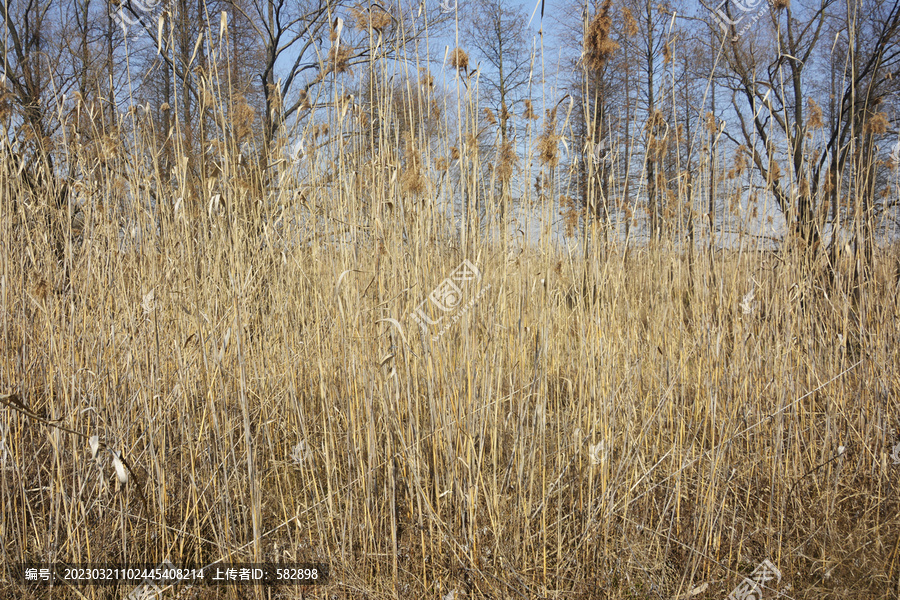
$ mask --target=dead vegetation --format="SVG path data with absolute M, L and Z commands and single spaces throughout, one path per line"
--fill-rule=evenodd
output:
M 108 160 L 81 164 L 77 194 L 37 163 L 24 171 L 8 160 L 0 171 L 0 436 L 0 596 L 31 598 L 113 598 L 130 591 L 110 587 L 48 588 L 23 583 L 15 574 L 18 562 L 118 563 L 319 562 L 330 564 L 330 581 L 318 588 L 166 590 L 162 598 L 263 597 L 400 598 L 724 598 L 766 557 L 779 567 L 784 598 L 861 598 L 896 595 L 900 560 L 899 459 L 900 371 L 896 360 L 900 253 L 894 243 L 877 247 L 873 270 L 861 275 L 851 247 L 813 254 L 805 244 L 773 251 L 742 239 L 730 249 L 663 239 L 647 244 L 621 239 L 599 224 L 583 230 L 592 253 L 573 253 L 545 230 L 518 243 L 471 226 L 439 203 L 442 195 L 477 189 L 477 132 L 438 125 L 417 131 L 435 105 L 428 85 L 373 89 L 364 107 L 339 88 L 295 141 L 291 160 L 247 161 L 233 127 L 223 127 L 208 163 L 193 171 L 127 159 L 147 155 L 186 166 L 188 155 L 139 128 L 111 143 Z M 504 183 L 518 176 L 519 162 L 541 164 L 539 173 L 526 171 L 522 205 L 550 216 L 570 121 L 563 103 L 523 145 L 502 145 L 495 171 Z M 421 329 L 412 315 L 466 259 L 480 272 L 454 301 L 470 308 L 444 330 Z M 405 113 L 354 136 L 342 135 L 354 114 L 386 115 L 400 93 L 409 93 Z M 613 51 L 607 3 L 591 25 L 591 60 L 604 62 Z M 395 22 L 389 13 L 358 9 L 354 27 L 379 31 Z M 349 44 L 326 55 L 329 78 L 349 69 Z M 677 190 L 676 205 L 691 204 L 705 177 Z M 469 56 L 456 47 L 447 64 L 468 72 Z M 501 203 L 474 193 L 490 222 Z M 459 114 L 484 114 L 470 97 L 460 96 Z M 568 200 L 570 233 L 587 217 Z M 212 98 L 205 109 L 226 122 L 225 103 Z M 121 453 L 128 474 L 117 473 L 111 450 Z M 540 110 L 527 101 L 526 119 L 536 120 Z M 751 168 L 739 151 L 732 170 Z

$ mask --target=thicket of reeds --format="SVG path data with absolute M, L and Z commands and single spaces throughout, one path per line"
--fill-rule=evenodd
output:
M 159 132 L 139 103 L 87 146 L 72 138 L 56 140 L 56 154 L 83 175 L 63 193 L 49 171 L 26 180 L 11 159 L 0 170 L 0 546 L 0 596 L 34 598 L 123 598 L 128 588 L 29 586 L 14 578 L 18 562 L 118 563 L 321 562 L 330 565 L 329 582 L 316 588 L 169 588 L 161 597 L 484 598 L 724 598 L 766 557 L 784 574 L 778 589 L 793 598 L 866 598 L 895 596 L 900 580 L 900 511 L 892 449 L 898 442 L 898 254 L 895 244 L 878 245 L 873 270 L 860 278 L 853 254 L 836 261 L 785 241 L 776 252 L 746 241 L 727 248 L 675 239 L 628 242 L 576 210 L 577 251 L 551 236 L 568 171 L 554 167 L 572 119 L 563 103 L 552 126 L 538 120 L 503 157 L 527 183 L 505 216 L 537 214 L 541 227 L 503 235 L 503 187 L 483 180 L 478 143 L 465 143 L 484 111 L 470 91 L 437 96 L 421 72 L 394 64 L 375 67 L 368 98 L 348 98 L 337 79 L 329 96 L 311 99 L 311 116 L 261 163 L 247 133 L 254 125 L 212 70 L 204 80 L 208 151 L 201 159 Z M 410 317 L 465 259 L 477 267 L 480 278 L 464 281 L 462 302 L 479 299 L 439 336 Z M 676 190 L 675 205 L 692 207 L 706 176 Z M 384 81 L 392 68 L 415 84 L 399 89 Z M 531 184 L 537 175 L 557 180 L 539 191 Z M 124 458 L 120 482 L 110 450 Z

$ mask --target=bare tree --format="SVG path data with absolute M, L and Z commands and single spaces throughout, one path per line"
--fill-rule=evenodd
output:
M 853 4 L 850 11 L 840 14 L 841 4 L 830 0 L 821 0 L 807 6 L 790 6 L 788 2 L 775 2 L 770 11 L 770 28 L 738 35 L 734 24 L 725 39 L 729 69 L 728 80 L 740 126 L 740 137 L 730 139 L 746 148 L 752 160 L 773 195 L 790 228 L 808 251 L 820 249 L 830 199 L 833 220 L 839 216 L 843 181 L 853 183 L 859 190 L 854 197 L 858 225 L 871 217 L 872 189 L 858 188 L 869 184 L 873 137 L 885 131 L 876 108 L 897 83 L 891 80 L 900 63 L 900 47 L 896 44 L 900 30 L 900 4 L 875 0 L 861 5 Z M 831 118 L 826 124 L 819 104 L 814 101 L 816 87 L 812 73 L 817 64 L 832 75 Z M 867 225 L 858 229 L 858 241 L 872 240 L 872 229 Z M 814 146 L 812 131 L 826 127 L 823 144 Z M 856 162 L 856 169 L 846 172 L 861 156 L 868 162 Z M 860 17 L 865 9 L 866 19 Z
M 484 61 L 481 65 L 480 88 L 489 107 L 498 115 L 501 142 L 506 142 L 509 134 L 509 122 L 511 115 L 516 113 L 531 80 L 532 53 L 526 33 L 526 16 L 521 7 L 506 0 L 480 0 L 470 4 L 471 18 L 468 29 L 472 47 L 476 49 L 478 57 Z
M 45 173 L 53 173 L 53 164 L 50 149 L 51 136 L 60 125 L 53 112 L 48 109 L 53 99 L 53 91 L 50 86 L 51 79 L 56 79 L 56 85 L 64 83 L 69 79 L 61 69 L 69 62 L 60 60 L 61 48 L 54 42 L 58 29 L 53 17 L 58 5 L 54 2 L 40 2 L 36 0 L 3 0 L 2 12 L 3 30 L 0 40 L 0 51 L 2 55 L 2 75 L 5 91 L 13 96 L 19 119 L 15 128 L 20 141 L 28 148 L 31 158 L 40 158 L 47 161 Z
M 579 117 L 573 127 L 578 139 L 577 148 L 578 163 L 577 168 L 582 206 L 587 209 L 586 214 L 593 218 L 600 218 L 606 223 L 609 219 L 609 160 L 612 143 L 610 137 L 611 122 L 615 118 L 610 111 L 615 99 L 621 97 L 615 90 L 619 76 L 625 72 L 616 73 L 619 61 L 613 62 L 615 53 L 621 49 L 620 43 L 613 39 L 611 10 L 611 2 L 606 0 L 600 5 L 585 9 L 583 13 L 584 49 L 576 71 L 580 80 L 574 88 L 576 94 Z
M 511 193 L 510 182 L 516 161 L 515 141 L 510 139 L 511 128 L 532 80 L 532 52 L 528 42 L 526 16 L 522 8 L 507 0 L 479 0 L 468 5 L 467 10 L 469 17 L 465 28 L 471 45 L 479 62 L 479 90 L 488 108 L 487 117 L 489 122 L 496 121 L 499 137 L 493 151 L 495 172 L 499 179 L 500 195 L 499 211 L 501 226 L 504 231 Z
M 664 31 L 665 27 L 671 19 L 671 8 L 665 3 L 660 3 L 649 0 L 640 0 L 634 12 L 634 17 L 638 25 L 638 34 L 630 40 L 639 59 L 641 83 L 643 87 L 641 98 L 641 104 L 646 116 L 643 126 L 646 135 L 645 148 L 645 163 L 647 171 L 647 207 L 650 218 L 650 239 L 656 239 L 661 233 L 661 196 L 664 192 L 664 185 L 660 177 L 661 163 L 668 148 L 669 125 L 659 106 L 658 76 L 661 69 L 660 61 L 663 57 L 667 42 Z

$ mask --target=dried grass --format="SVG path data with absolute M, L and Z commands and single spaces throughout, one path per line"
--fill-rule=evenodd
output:
M 323 561 L 331 566 L 331 581 L 301 595 L 345 598 L 446 597 L 454 590 L 469 598 L 688 598 L 723 598 L 766 556 L 778 565 L 795 598 L 883 598 L 895 593 L 899 510 L 891 451 L 899 441 L 897 245 L 878 248 L 871 280 L 851 283 L 855 258 L 849 250 L 830 268 L 788 249 L 778 253 L 748 243 L 734 250 L 667 239 L 652 245 L 619 242 L 573 197 L 559 147 L 577 148 L 567 118 L 550 108 L 542 127 L 523 143 L 479 144 L 477 103 L 459 95 L 457 111 L 436 111 L 434 82 L 422 81 L 400 105 L 392 85 L 375 82 L 364 99 L 301 99 L 316 113 L 284 148 L 306 148 L 268 168 L 248 149 L 258 120 L 248 104 L 214 95 L 205 102 L 220 128 L 210 133 L 208 158 L 142 129 L 109 130 L 68 153 L 91 184 L 68 196 L 50 185 L 28 187 L 10 157 L 0 168 L 4 209 L 0 216 L 0 482 L 0 541 L 5 555 L 0 597 L 109 598 L 114 588 L 34 588 L 12 577 L 11 565 L 23 560 L 103 563 Z M 546 227 L 514 247 L 482 234 L 479 210 L 496 220 L 497 197 L 474 168 L 486 146 L 499 181 L 513 182 L 521 165 L 523 206 L 549 206 L 548 219 L 585 236 L 589 253 L 571 252 Z M 408 317 L 465 259 L 477 264 L 483 296 L 436 341 Z M 669 219 L 691 212 L 711 173 L 657 172 Z M 484 203 L 464 227 L 436 205 L 452 184 Z M 588 54 L 596 67 L 610 53 L 608 3 L 593 21 Z M 349 136 L 341 113 L 357 102 L 364 135 Z M 740 147 L 727 173 L 732 181 L 752 168 L 747 149 Z M 608 198 L 630 224 L 642 217 L 643 206 Z M 665 153 L 665 118 L 652 114 L 649 133 Z M 470 122 L 421 127 L 426 118 L 469 114 Z M 232 587 L 232 598 L 284 592 Z M 456 48 L 449 64 L 467 71 L 468 55 Z M 348 68 L 342 53 L 328 61 L 336 76 Z M 714 115 L 704 115 L 710 138 L 720 129 Z M 531 100 L 524 101 L 524 119 L 537 119 Z M 196 598 L 218 597 L 219 591 L 195 589 Z

